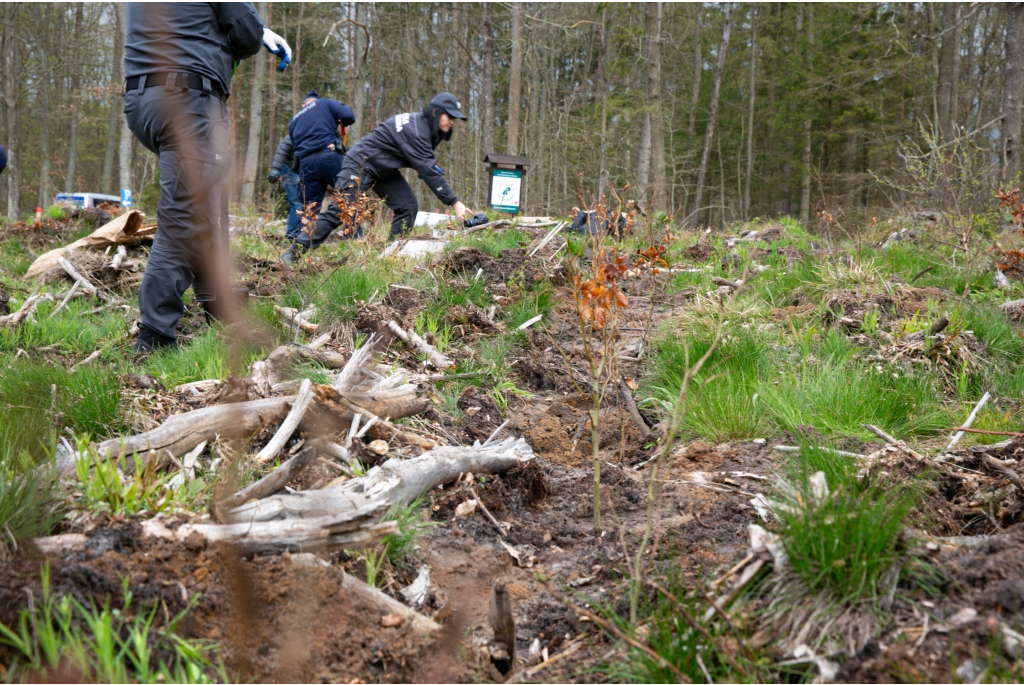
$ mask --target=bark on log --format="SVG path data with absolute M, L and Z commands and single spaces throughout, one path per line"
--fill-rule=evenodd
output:
M 147 432 L 123 438 L 116 438 L 100 443 L 97 448 L 99 459 L 109 459 L 123 453 L 130 456 L 137 453 L 140 460 L 140 465 L 144 465 L 149 453 L 167 451 L 176 457 L 189 451 L 205 440 L 228 439 L 253 435 L 267 425 L 284 420 L 295 395 L 213 406 L 168 417 L 161 426 Z M 74 469 L 74 462 L 70 462 L 57 465 L 62 472 Z
M 407 331 L 403 329 L 394 321 L 389 321 L 387 325 L 389 329 L 395 336 L 400 338 L 411 349 L 426 355 L 433 366 L 441 370 L 451 367 L 454 364 L 435 348 L 427 343 L 413 331 Z
M 369 367 L 374 353 L 375 334 L 371 334 L 369 339 L 359 348 L 354 350 L 348 361 L 341 366 L 341 370 L 331 385 L 340 392 L 351 390 L 357 385 L 363 373 L 365 368 Z
M 332 386 L 324 385 L 313 385 L 314 396 L 318 404 L 339 416 L 350 418 L 353 413 L 358 412 L 393 419 L 408 417 L 425 411 L 429 406 L 429 400 L 416 396 L 417 386 L 409 384 L 389 390 L 368 393 L 352 392 L 341 393 Z
M 484 447 L 438 447 L 418 457 L 407 460 L 390 460 L 370 470 L 364 477 L 350 480 L 330 489 L 305 491 L 292 494 L 276 495 L 266 499 L 244 504 L 230 512 L 234 521 L 267 521 L 284 518 L 328 516 L 350 509 L 354 502 L 366 497 L 387 499 L 392 505 L 403 505 L 441 484 L 453 481 L 462 473 L 491 474 L 503 472 L 518 464 L 533 459 L 532 448 L 521 438 L 516 440 L 510 439 Z

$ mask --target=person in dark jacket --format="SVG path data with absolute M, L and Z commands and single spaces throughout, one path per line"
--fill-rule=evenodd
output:
M 7 165 L 8 159 L 4 147 L 0 145 L 0 174 L 4 171 Z
M 229 292 L 227 201 L 222 185 L 227 176 L 229 116 L 227 105 L 233 63 L 257 54 L 262 46 L 289 59 L 291 52 L 284 39 L 267 29 L 251 3 L 128 3 L 126 17 L 124 110 L 130 130 L 143 145 L 159 156 L 160 194 L 157 210 L 157 231 L 139 291 L 140 322 L 135 351 L 176 346 L 176 326 L 184 310 L 183 294 L 190 287 L 208 312 L 231 321 L 237 318 Z
M 355 203 L 357 194 L 372 189 L 394 213 L 389 238 L 394 239 L 412 228 L 419 205 L 411 188 L 400 173 L 401 168 L 413 168 L 441 202 L 452 207 L 459 220 L 472 214 L 453 192 L 435 158 L 434 150 L 440 142 L 451 138 L 456 118 L 466 120 L 456 96 L 444 91 L 436 96 L 419 112 L 398 114 L 388 119 L 358 141 L 347 153 L 335 186 L 343 191 L 349 201 Z M 320 214 L 312 237 L 300 233 L 295 247 L 282 255 L 282 262 L 294 263 L 295 249 L 304 250 L 319 247 L 344 220 L 351 234 L 356 234 L 361 230 L 352 224 L 352 217 L 341 217 L 333 205 Z
M 310 90 L 302 107 L 291 119 L 288 126 L 294 156 L 299 162 L 299 199 L 304 206 L 315 202 L 318 210 L 329 187 L 333 185 L 342 165 L 344 151 L 337 149 L 338 126 L 350 126 L 356 121 L 351 108 L 336 101 L 320 97 L 315 90 Z
M 293 240 L 297 237 L 301 227 L 300 216 L 303 206 L 300 200 L 299 189 L 298 161 L 294 158 L 292 142 L 290 136 L 286 135 L 279 145 L 275 154 L 268 177 L 269 183 L 275 183 L 280 179 L 289 205 L 289 212 L 286 227 L 286 239 Z

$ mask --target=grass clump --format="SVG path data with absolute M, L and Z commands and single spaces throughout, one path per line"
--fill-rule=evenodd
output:
M 877 425 L 891 434 L 899 436 L 913 436 L 933 434 L 948 427 L 949 416 L 939 403 L 933 381 L 923 372 L 895 372 L 852 361 L 846 362 L 830 360 L 816 364 L 802 364 L 780 378 L 778 385 L 764 386 L 763 391 L 764 401 L 777 421 L 787 430 L 798 433 L 806 425 L 826 436 L 870 436 L 862 426 L 866 423 Z
M 23 358 L 12 358 L 0 367 L 0 463 L 27 453 L 36 461 L 51 455 L 61 427 L 66 427 L 76 434 L 88 434 L 105 437 L 116 433 L 125 426 L 125 416 L 121 401 L 121 389 L 117 375 L 111 370 L 97 366 L 82 367 L 72 372 L 64 368 Z
M 228 374 L 223 344 L 214 329 L 207 329 L 179 349 L 163 349 L 155 351 L 147 357 L 143 365 L 143 371 L 156 377 L 167 387 L 172 388 L 180 384 L 209 379 L 224 380 Z
M 848 459 L 811 447 L 801 449 L 799 466 L 790 470 L 803 475 L 776 510 L 780 518 L 782 543 L 794 571 L 811 591 L 830 591 L 840 601 L 855 602 L 868 599 L 873 600 L 889 589 L 885 584 L 895 582 L 895 571 L 904 552 L 900 538 L 904 520 L 917 504 L 919 496 L 911 486 L 875 481 L 859 483 L 853 468 L 842 460 Z M 813 475 L 807 476 L 817 465 L 826 468 Z
M 132 596 L 125 578 L 122 608 L 87 606 L 67 594 L 57 599 L 51 591 L 49 566 L 42 569 L 42 597 L 29 608 L 21 610 L 17 626 L 10 627 L 0 624 L 0 644 L 10 649 L 15 655 L 7 675 L 8 679 L 41 682 L 70 679 L 88 682 L 149 683 L 174 682 L 196 683 L 229 682 L 230 678 L 217 653 L 219 647 L 211 642 L 185 639 L 176 634 L 176 628 L 199 599 L 195 595 L 187 607 L 161 627 L 155 627 L 160 605 L 137 612 L 132 604 Z
M 11 456 L 0 459 L 0 559 L 4 558 L 8 549 L 16 547 L 19 541 L 34 537 L 48 535 L 63 513 L 62 503 L 55 493 L 53 481 L 50 474 L 33 467 L 32 461 L 27 454 L 20 457 Z
M 770 433 L 773 427 L 772 417 L 762 408 L 758 395 L 762 377 L 768 375 L 771 362 L 770 349 L 748 331 L 740 331 L 716 349 L 695 379 L 686 399 L 686 410 L 682 425 L 684 432 L 717 442 L 761 437 Z M 685 370 L 690 363 L 704 355 L 712 344 L 710 334 L 695 333 L 682 338 L 670 336 L 657 338 L 648 377 L 649 390 L 666 411 L 670 411 L 678 397 Z

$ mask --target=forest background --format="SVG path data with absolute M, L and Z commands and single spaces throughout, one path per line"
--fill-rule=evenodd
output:
M 260 3 L 259 13 L 293 47 L 294 63 L 282 74 L 266 52 L 239 65 L 231 83 L 232 197 L 242 209 L 282 204 L 265 177 L 288 120 L 309 88 L 351 105 L 357 116 L 348 144 L 394 113 L 417 110 L 436 92 L 450 89 L 462 102 L 470 119 L 438 154 L 458 194 L 477 210 L 486 204 L 486 151 L 531 157 L 524 207 L 528 214 L 563 214 L 614 190 L 689 223 L 719 225 L 756 216 L 791 214 L 804 221 L 859 222 L 898 206 L 928 209 L 928 193 L 909 198 L 899 176 L 921 172 L 919 161 L 944 150 L 970 157 L 970 163 L 937 168 L 944 176 L 969 174 L 969 184 L 991 190 L 1017 179 L 1024 78 L 1024 3 L 628 3 Z M 124 4 L 102 3 L 4 3 L 0 126 L 11 162 L 0 180 L 2 212 L 12 222 L 51 202 L 55 191 L 134 192 L 145 210 L 155 210 L 157 159 L 133 139 L 121 111 Z M 414 183 L 425 210 L 438 203 Z

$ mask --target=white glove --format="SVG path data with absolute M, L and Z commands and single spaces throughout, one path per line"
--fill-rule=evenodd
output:
M 279 54 L 282 49 L 287 58 L 287 62 L 290 62 L 292 54 L 290 47 L 285 39 L 268 28 L 264 27 L 262 40 L 264 45 L 268 51 L 274 54 Z

